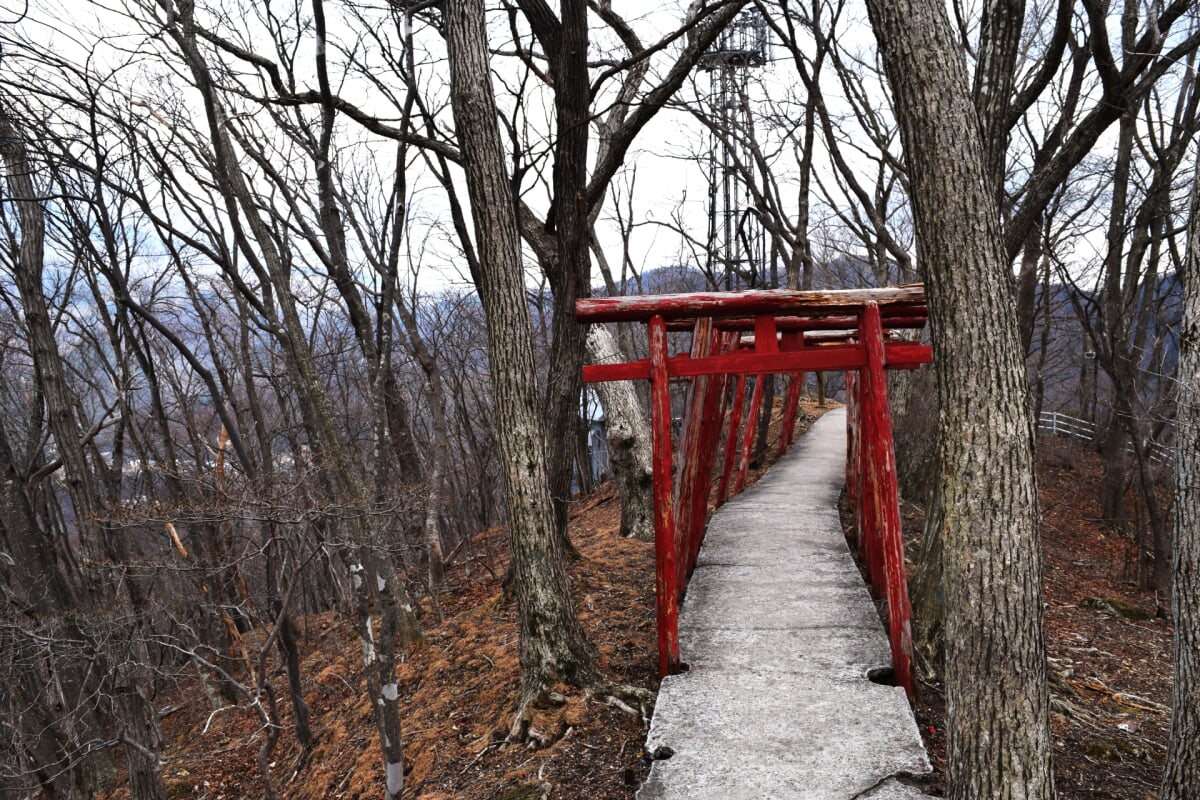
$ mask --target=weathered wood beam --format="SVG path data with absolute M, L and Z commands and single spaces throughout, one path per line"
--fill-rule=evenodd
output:
M 782 332 L 840 330 L 847 329 L 856 330 L 860 319 L 855 316 L 806 317 L 792 316 L 776 316 L 775 320 L 777 329 Z M 920 329 L 924 328 L 927 322 L 926 306 L 894 306 L 891 310 L 895 315 L 903 312 L 904 316 L 883 316 L 883 326 L 885 330 Z M 756 318 L 752 317 L 714 319 L 714 328 L 724 331 L 750 331 L 755 329 Z M 668 331 L 691 331 L 694 326 L 694 319 L 684 319 L 668 321 Z
M 576 316 L 579 321 L 592 323 L 648 320 L 652 316 L 660 316 L 666 321 L 699 317 L 728 318 L 765 314 L 816 317 L 859 314 L 868 303 L 878 303 L 882 314 L 889 316 L 911 316 L 913 307 L 926 305 L 924 287 L 920 283 L 903 286 L 886 288 L 815 291 L 769 290 L 672 294 L 580 299 L 576 304 Z

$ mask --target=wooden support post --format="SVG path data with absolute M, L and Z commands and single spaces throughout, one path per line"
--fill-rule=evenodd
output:
M 778 340 L 778 333 L 774 317 L 770 316 L 760 316 L 755 319 L 755 352 L 760 354 L 780 352 Z
M 735 496 L 743 490 L 748 470 L 751 453 L 754 445 L 756 424 L 761 409 L 763 395 L 764 375 L 758 375 L 755 380 L 755 385 L 752 395 L 750 408 L 742 440 L 738 472 L 733 491 Z
M 887 601 L 894 676 L 897 684 L 904 688 L 910 699 L 914 697 L 911 666 L 912 654 L 911 612 L 904 558 L 891 415 L 888 401 L 881 320 L 878 306 L 870 302 L 863 313 L 862 339 L 867 351 L 867 367 L 862 377 L 865 385 L 863 416 L 864 429 L 865 473 L 868 478 L 877 535 L 875 544 L 882 567 L 883 587 L 878 587 Z
M 883 567 L 879 543 L 880 536 L 875 476 L 869 469 L 869 463 L 873 433 L 870 426 L 869 409 L 871 400 L 869 378 L 865 373 L 860 372 L 855 383 L 857 430 L 855 445 L 853 470 L 856 476 L 858 539 L 859 555 L 866 567 L 869 582 L 875 595 L 882 598 L 884 585 Z
M 660 314 L 649 319 L 648 331 L 651 378 L 655 525 L 656 572 L 656 612 L 658 633 L 660 675 L 664 677 L 677 671 L 680 663 L 678 634 L 678 575 L 676 563 L 673 481 L 672 426 L 667 358 L 667 335 L 665 321 Z
M 732 407 L 729 417 L 729 426 L 725 444 L 722 474 L 719 485 L 716 507 L 722 506 L 727 500 L 729 487 L 738 441 L 746 379 L 745 374 L 739 374 L 737 380 Z
M 788 388 L 785 398 L 779 448 L 779 456 L 788 450 L 793 442 L 797 414 L 805 377 L 805 373 L 801 371 L 789 373 L 788 380 Z
M 792 444 L 794 435 L 796 416 L 804 382 L 805 373 L 801 371 L 795 371 L 788 374 L 788 387 L 784 404 L 778 455 L 782 456 Z M 786 352 L 793 352 L 804 349 L 804 333 L 800 331 L 789 331 L 782 334 L 782 349 Z
M 707 520 L 707 510 L 717 446 L 721 431 L 727 374 L 699 376 L 694 383 L 688 401 L 688 417 L 685 426 L 685 438 L 681 448 L 681 466 L 677 492 L 676 510 L 678 587 L 681 596 L 695 564 L 703 537 Z M 698 323 L 694 331 L 692 349 L 694 357 L 701 358 L 727 349 L 730 336 L 714 330 L 710 322 L 702 325 Z
M 703 493 L 700 486 L 702 476 L 706 487 L 708 478 L 701 475 L 705 458 L 703 450 L 705 408 L 710 385 L 716 380 L 716 376 L 698 375 L 691 380 L 686 400 L 686 409 L 679 454 L 680 466 L 675 483 L 675 544 L 677 576 L 677 590 L 681 596 L 691 567 L 689 556 L 693 546 L 692 539 L 695 534 L 694 518 L 697 494 Z M 689 355 L 694 358 L 704 358 L 711 354 L 713 342 L 712 318 L 699 318 L 695 322 Z
M 857 387 L 858 376 L 856 371 L 848 371 L 844 374 L 846 401 L 847 447 L 845 465 L 845 481 L 847 498 L 853 518 L 856 544 L 861 535 L 859 520 L 857 458 L 858 420 Z
M 687 568 L 684 574 L 689 578 L 695 566 L 706 528 L 709 497 L 711 493 L 713 469 L 715 465 L 718 443 L 721 435 L 729 376 L 721 375 L 711 377 L 707 390 L 703 411 L 700 452 L 696 486 L 693 495 L 691 517 L 690 545 L 687 555 Z M 721 347 L 718 333 L 714 338 L 713 347 Z

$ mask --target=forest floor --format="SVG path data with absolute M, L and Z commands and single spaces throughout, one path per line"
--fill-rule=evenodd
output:
M 493 528 L 473 539 L 470 558 L 457 560 L 447 574 L 439 622 L 434 609 L 424 607 L 425 640 L 398 667 L 406 766 L 404 798 L 431 800 L 630 800 L 648 770 L 642 752 L 650 709 L 616 705 L 566 686 L 537 715 L 532 726 L 547 739 L 543 746 L 504 743 L 519 679 L 515 606 L 499 585 L 508 558 L 505 531 Z M 1168 722 L 1171 641 L 1167 624 L 1154 617 L 1154 597 L 1136 589 L 1134 547 L 1128 539 L 1109 533 L 1093 520 L 1100 467 L 1091 451 L 1063 440 L 1041 439 L 1038 479 L 1045 518 L 1047 633 L 1054 697 L 1053 732 L 1060 799 L 1152 797 L 1157 784 Z M 349 621 L 328 613 L 299 620 L 306 697 L 316 741 L 306 759 L 288 729 L 269 758 L 271 777 L 288 800 L 379 798 L 383 794 L 382 763 L 372 712 L 365 696 L 360 646 Z M 657 690 L 652 543 L 619 537 L 619 500 L 610 484 L 571 508 L 571 536 L 584 558 L 569 567 L 582 624 L 599 650 L 602 670 L 613 681 Z M 175 710 L 164 719 L 165 777 L 171 798 L 235 800 L 265 796 L 256 761 L 265 734 L 252 711 L 242 706 L 213 712 L 195 686 L 186 686 L 161 701 Z M 923 686 L 917 715 L 936 767 L 935 792 L 944 760 L 943 707 L 939 686 Z M 920 509 L 905 504 L 906 532 L 920 536 Z M 276 680 L 285 729 L 291 716 L 282 674 Z M 805 405 L 800 428 L 812 422 L 819 410 Z M 128 798 L 124 787 L 110 791 L 104 800 Z
M 1059 800 L 1152 800 L 1157 797 L 1169 726 L 1172 671 L 1171 628 L 1167 620 L 1156 617 L 1156 593 L 1138 588 L 1138 549 L 1131 537 L 1113 532 L 1099 521 L 1101 462 L 1094 449 L 1069 439 L 1038 435 L 1038 490 L 1043 517 L 1045 630 L 1051 688 L 1053 759 Z M 921 684 L 917 711 L 918 721 L 935 766 L 934 791 L 939 790 L 945 761 L 944 698 L 940 684 Z M 906 541 L 912 546 L 920 538 L 924 519 L 919 507 L 905 502 L 903 512 Z

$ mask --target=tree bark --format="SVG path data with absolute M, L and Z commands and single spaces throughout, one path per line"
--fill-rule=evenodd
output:
M 985 169 L 998 203 L 1003 201 L 1009 138 L 1011 105 L 1014 94 L 1015 70 L 1025 13 L 1025 0 L 988 0 L 983 4 L 980 28 L 980 45 L 973 84 L 972 99 L 979 120 L 980 136 L 984 149 Z
M 610 462 L 615 473 L 621 500 L 621 536 L 648 539 L 653 535 L 653 473 L 649 426 L 635 389 L 630 382 L 602 382 L 594 385 L 604 410 Z M 591 325 L 587 339 L 589 361 L 594 364 L 618 363 L 625 360 L 615 339 L 604 325 Z
M 1175 463 L 1175 488 L 1171 601 L 1174 627 L 1174 672 L 1171 727 L 1160 800 L 1184 800 L 1200 796 L 1200 169 L 1198 165 L 1198 175 L 1193 178 L 1191 214 L 1188 246 L 1183 278 L 1184 298 L 1177 377 L 1177 402 Z
M 947 797 L 1043 800 L 1053 799 L 1045 654 L 1042 628 L 1041 563 L 1031 421 L 1028 413 L 1025 371 L 998 206 L 962 57 L 951 45 L 955 38 L 943 5 L 935 0 L 869 0 L 868 9 L 894 97 L 910 177 L 920 265 L 928 288 L 941 413 L 944 590 L 946 602 Z
M 531 375 L 535 374 L 530 324 L 515 207 L 500 137 L 488 60 L 484 3 L 480 0 L 449 0 L 444 7 L 453 112 L 460 145 L 480 258 L 479 292 L 485 310 L 494 401 L 497 440 L 505 483 L 514 588 L 518 604 L 522 684 L 513 736 L 523 736 L 527 728 L 529 703 L 555 679 L 580 686 L 596 681 L 595 650 L 586 637 L 576 615 L 563 562 L 563 543 L 556 533 L 547 477 L 546 444 L 539 405 Z
M 553 333 L 550 368 L 546 387 L 548 467 L 556 527 L 566 552 L 575 552 L 567 539 L 567 513 L 574 460 L 573 441 L 578 424 L 586 330 L 574 318 L 575 299 L 590 296 L 590 228 L 584 192 L 586 183 L 590 109 L 590 91 L 587 61 L 588 39 L 587 8 L 586 0 L 562 0 L 560 12 L 561 20 L 552 36 L 543 37 L 550 58 L 555 91 L 556 133 L 553 167 L 553 203 L 545 224 L 556 238 L 555 258 L 543 260 L 554 298 Z

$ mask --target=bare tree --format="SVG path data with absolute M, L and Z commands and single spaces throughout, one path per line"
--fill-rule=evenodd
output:
M 1200 381 L 1200 246 L 1200 166 L 1198 162 L 1192 178 L 1188 234 L 1183 272 L 1184 302 L 1179 362 L 1176 378 L 1177 413 L 1175 460 L 1175 496 L 1172 553 L 1172 611 L 1174 626 L 1174 672 L 1171 729 L 1163 781 L 1159 797 L 1163 800 L 1182 800 L 1200 792 L 1200 620 L 1200 452 L 1200 399 L 1196 396 Z
M 535 373 L 516 215 L 492 95 L 483 0 L 451 0 L 445 8 L 445 27 L 450 58 L 452 99 L 480 256 L 480 294 L 486 315 L 495 407 L 499 424 L 497 433 L 505 479 L 514 586 L 520 610 L 522 688 L 511 736 L 524 737 L 528 730 L 531 702 L 554 679 L 584 686 L 596 682 L 595 651 L 583 631 L 571 603 L 560 538 L 555 532 L 545 463 L 546 441 L 534 388 L 527 376 Z
M 963 60 L 949 44 L 954 35 L 943 4 L 916 0 L 902 3 L 869 2 L 868 8 L 894 96 L 910 178 L 918 238 L 918 260 L 928 288 L 938 374 L 942 446 L 943 571 L 946 597 L 947 784 L 949 798 L 1053 798 L 1045 654 L 1042 626 L 1040 545 L 1032 441 L 1024 367 L 995 190 Z M 985 428 L 975 422 L 981 414 L 988 422 Z
M 642 407 L 636 392 L 629 382 L 602 382 L 594 386 L 606 413 L 608 450 L 618 481 L 622 484 L 621 495 L 621 534 L 625 536 L 648 539 L 652 536 L 654 519 L 652 493 L 646 490 L 653 482 L 652 458 L 649 437 L 627 427 L 628 421 L 644 419 Z M 589 361 L 596 364 L 617 363 L 625 359 L 614 337 L 605 326 L 593 325 L 588 330 L 587 347 Z M 629 489 L 623 485 L 630 481 L 642 484 Z

